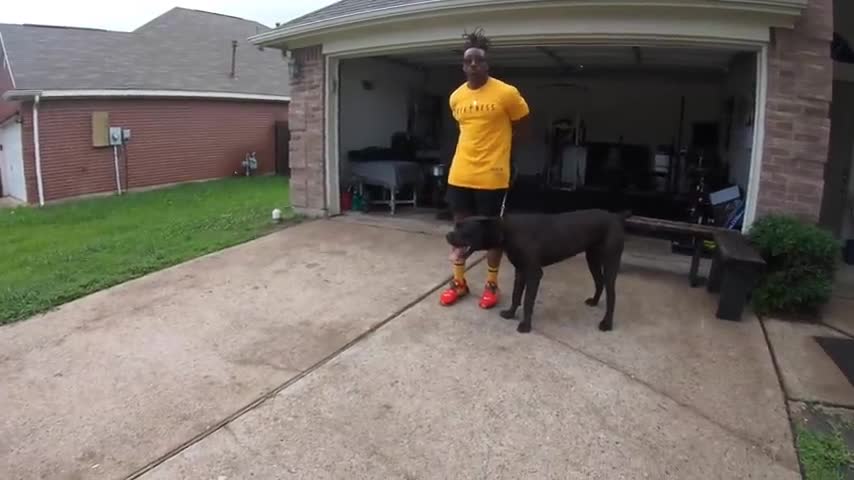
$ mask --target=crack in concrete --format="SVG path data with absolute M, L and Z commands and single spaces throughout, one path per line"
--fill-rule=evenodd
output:
M 785 384 L 784 378 L 777 359 L 777 356 L 766 327 L 765 322 L 760 316 L 758 319 L 768 349 L 781 391 L 786 412 L 792 439 L 792 444 L 798 463 L 800 476 L 805 479 L 805 471 L 800 456 L 797 444 L 797 433 L 794 428 L 794 424 L 791 410 L 789 402 L 791 397 Z
M 631 381 L 641 385 L 656 394 L 668 399 L 683 408 L 714 425 L 743 442 L 750 446 L 758 449 L 765 456 L 771 460 L 776 464 L 790 471 L 797 472 L 777 458 L 773 454 L 770 450 L 759 442 L 719 422 L 691 405 L 681 401 L 673 397 L 667 393 L 658 389 L 651 384 L 624 370 L 618 366 L 601 359 L 578 348 L 566 342 L 548 335 L 536 329 L 534 331 L 545 338 L 565 347 L 587 358 L 621 374 Z M 783 400 L 786 407 L 787 414 L 791 423 L 788 405 L 784 396 Z
M 452 277 L 448 276 L 440 283 L 368 329 L 346 344 L 328 355 L 315 364 L 236 411 L 185 442 L 174 448 L 125 477 L 126 480 L 134 480 L 138 479 L 215 433 L 223 429 L 244 415 L 254 410 L 275 397 L 280 393 L 330 362 L 343 353 L 366 339 L 381 328 L 393 321 L 444 287 L 451 281 Z M 471 262 L 467 269 L 472 269 L 484 260 L 485 256 Z

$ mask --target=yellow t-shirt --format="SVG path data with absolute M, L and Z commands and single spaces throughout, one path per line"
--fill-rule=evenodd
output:
M 450 107 L 454 117 L 458 123 L 460 132 L 455 154 L 449 172 L 448 183 L 453 186 L 481 189 L 499 189 L 508 188 L 510 173 L 510 157 L 512 141 L 512 123 L 528 115 L 529 107 L 517 88 L 494 78 L 489 78 L 486 84 L 474 91 L 465 83 L 450 95 Z

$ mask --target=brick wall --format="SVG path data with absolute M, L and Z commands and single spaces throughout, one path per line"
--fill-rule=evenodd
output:
M 289 126 L 291 133 L 290 150 L 291 184 L 291 200 L 294 207 L 299 212 L 310 215 L 324 215 L 326 210 L 324 146 L 325 66 L 320 47 L 311 47 L 294 51 L 295 59 L 300 66 L 300 74 L 290 82 L 291 102 L 289 113 Z
M 126 100 L 42 100 L 39 109 L 39 123 L 43 182 L 46 201 L 117 190 L 112 147 L 96 148 L 92 146 L 91 112 L 102 111 L 109 113 L 111 125 L 131 128 L 132 137 L 126 151 L 119 159 L 123 188 L 136 188 L 229 176 L 239 169 L 246 152 L 255 151 L 259 162 L 259 173 L 275 172 L 275 122 L 287 120 L 288 104 L 278 103 L 198 100 L 135 99 Z M 38 199 L 34 164 L 33 127 L 31 109 L 28 104 L 24 116 L 24 149 L 29 201 L 35 203 Z
M 766 118 L 766 133 L 757 212 L 758 216 L 778 212 L 793 214 L 811 221 L 817 221 L 820 213 L 824 183 L 824 169 L 828 156 L 830 125 L 830 104 L 832 96 L 833 65 L 828 52 L 833 30 L 833 0 L 810 0 L 807 10 L 794 29 L 774 29 L 773 42 L 769 50 L 768 87 Z

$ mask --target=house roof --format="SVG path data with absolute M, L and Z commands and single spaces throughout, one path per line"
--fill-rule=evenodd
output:
M 15 80 L 15 90 L 128 90 L 171 90 L 288 96 L 287 60 L 275 49 L 260 49 L 249 42 L 248 37 L 271 30 L 260 23 L 224 15 L 175 7 L 132 32 L 122 32 L 80 28 L 27 25 L 0 24 L 0 31 Z M 232 40 L 238 41 L 235 76 L 231 76 Z
M 279 28 L 289 28 L 306 25 L 316 22 L 324 21 L 355 14 L 357 14 L 420 3 L 434 3 L 440 0 L 341 0 L 322 8 L 314 11 L 280 25 Z

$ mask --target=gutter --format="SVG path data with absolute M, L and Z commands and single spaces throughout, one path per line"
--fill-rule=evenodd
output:
M 187 98 L 210 99 L 239 100 L 283 102 L 290 102 L 291 96 L 280 95 L 207 91 L 161 90 L 131 89 L 82 89 L 9 90 L 0 96 L 1 100 L 30 100 L 38 96 L 44 99 L 98 98 Z
M 41 162 L 39 124 L 38 112 L 40 101 L 40 96 L 36 95 L 34 98 L 33 111 L 33 134 L 35 157 L 35 166 L 39 199 L 39 205 L 44 207 L 45 201 Z
M 800 16 L 807 5 L 808 0 L 581 0 L 571 2 L 550 0 L 423 0 L 402 6 L 388 7 L 342 15 L 295 25 L 291 27 L 285 26 L 249 37 L 249 41 L 254 45 L 271 47 L 275 44 L 310 36 L 320 35 L 358 26 L 366 26 L 399 20 L 403 17 L 415 17 L 426 14 L 435 17 L 454 15 L 458 10 L 472 9 L 507 10 L 527 8 L 561 7 L 565 8 L 588 7 L 651 7 L 724 9 L 738 11 L 751 11 L 796 17 Z

